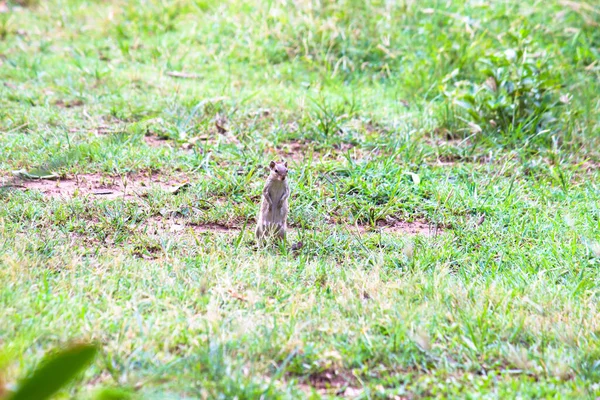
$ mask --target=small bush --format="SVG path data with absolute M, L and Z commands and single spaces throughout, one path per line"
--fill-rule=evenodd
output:
M 444 94 L 452 103 L 461 121 L 466 124 L 471 132 L 505 136 L 515 139 L 530 139 L 534 137 L 548 138 L 557 132 L 563 104 L 568 102 L 568 98 L 561 97 L 559 78 L 551 61 L 541 52 L 534 53 L 525 46 L 520 46 L 515 49 L 510 48 L 504 51 L 489 53 L 477 61 L 477 71 L 481 82 L 463 81 L 456 82 L 451 90 L 445 90 Z

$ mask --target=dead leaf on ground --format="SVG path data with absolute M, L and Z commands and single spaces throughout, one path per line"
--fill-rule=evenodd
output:
M 15 177 L 26 180 L 34 180 L 38 179 L 49 180 L 56 180 L 61 178 L 58 174 L 52 172 L 39 169 L 28 171 L 24 169 L 20 169 L 22 170 L 18 170 L 11 172 Z
M 586 71 L 590 71 L 594 69 L 594 68 L 598 62 L 598 60 L 596 60 L 591 63 L 591 64 L 584 68 Z
M 485 220 L 485 214 L 482 214 L 478 220 L 476 224 L 477 226 L 481 226 Z
M 175 188 L 170 192 L 174 195 L 176 195 L 182 193 L 186 191 L 191 187 L 190 183 L 185 183 Z
M 405 174 L 410 175 L 414 185 L 417 186 L 420 184 L 421 180 L 419 175 L 415 173 L 411 172 L 405 172 Z
M 164 145 L 169 143 L 168 139 L 157 136 L 151 135 L 147 135 L 149 136 L 144 136 L 143 140 L 148 147 L 157 148 L 164 146 Z
M 488 77 L 485 82 L 486 85 L 494 92 L 498 91 L 497 90 L 497 85 L 496 81 L 494 77 Z
M 166 75 L 176 78 L 187 79 L 200 79 L 201 77 L 200 75 L 191 73 L 187 73 L 179 71 L 168 71 L 167 70 Z
M 219 134 L 223 134 L 227 133 L 227 129 L 226 129 L 218 123 L 220 122 L 215 121 L 215 125 Z
M 339 371 L 335 369 L 328 369 L 323 371 L 311 374 L 309 377 L 310 386 L 316 389 L 320 394 L 333 393 L 338 395 L 344 393 L 348 387 L 353 387 L 354 377 L 350 371 Z
M 114 193 L 114 191 L 110 190 L 100 190 L 96 191 L 93 191 L 92 194 L 97 195 L 110 195 Z
M 59 99 L 60 100 L 55 101 L 53 105 L 63 108 L 69 108 L 78 107 L 84 105 L 83 101 L 79 99 L 76 99 L 71 101 Z
M 209 136 L 194 136 L 196 137 L 189 138 L 186 142 L 181 145 L 181 148 L 185 150 L 189 150 L 196 146 L 197 141 L 205 141 L 209 140 Z
M 246 302 L 247 300 L 244 296 L 230 289 L 231 290 L 228 290 L 229 295 L 233 298 L 241 301 Z
M 343 397 L 350 398 L 352 398 L 360 396 L 362 393 L 362 389 L 350 387 L 347 387 L 343 393 Z
M 472 122 L 468 122 L 469 127 L 472 134 L 478 134 L 482 132 L 482 128 L 477 124 Z
M 215 126 L 219 134 L 224 134 L 228 132 L 228 131 L 225 127 L 225 126 L 227 122 L 227 116 L 220 113 L 217 113 L 215 117 Z
M 280 158 L 290 161 L 299 162 L 303 161 L 307 157 L 318 158 L 318 153 L 315 153 L 311 144 L 307 143 L 297 140 L 293 140 L 288 142 L 283 143 L 277 148 L 266 148 L 270 154 L 270 156 L 275 155 Z
M 99 126 L 96 128 L 96 132 L 99 134 L 105 134 L 117 132 L 117 130 L 114 130 L 107 126 Z
M 572 95 L 568 94 L 564 94 L 560 96 L 559 101 L 564 104 L 569 104 L 572 98 Z
M 188 224 L 196 233 L 217 232 L 221 232 L 223 233 L 240 231 L 238 230 L 240 229 L 217 223 L 190 223 Z
M 260 109 L 259 109 L 250 113 L 250 116 L 260 117 L 264 117 L 269 116 L 271 112 L 269 109 L 262 108 Z

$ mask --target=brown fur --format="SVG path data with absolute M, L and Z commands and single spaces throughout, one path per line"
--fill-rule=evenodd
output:
M 287 228 L 288 200 L 290 192 L 287 176 L 287 163 L 282 161 L 278 162 L 272 161 L 269 166 L 270 170 L 270 174 L 265 184 L 262 194 L 262 199 L 259 213 L 257 219 L 257 224 L 255 233 L 258 241 L 262 244 L 268 238 L 275 237 L 281 240 L 285 240 Z

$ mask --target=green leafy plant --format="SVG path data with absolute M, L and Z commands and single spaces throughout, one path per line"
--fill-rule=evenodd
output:
M 550 60 L 541 53 L 534 54 L 525 46 L 520 46 L 515 49 L 508 49 L 504 51 L 490 53 L 478 61 L 478 72 L 483 78 L 481 82 L 464 81 L 456 82 L 453 90 L 445 90 L 445 96 L 450 99 L 456 108 L 462 122 L 467 124 L 470 131 L 474 133 L 481 132 L 494 135 L 509 136 L 514 139 L 520 139 L 540 136 L 546 138 L 556 132 L 563 103 L 568 102 L 560 94 L 560 85 Z

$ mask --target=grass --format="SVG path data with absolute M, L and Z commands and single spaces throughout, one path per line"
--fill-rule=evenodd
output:
M 340 396 L 362 398 L 595 398 L 600 396 L 599 282 L 600 254 L 600 9 L 594 2 L 358 1 L 104 1 L 7 1 L 7 12 L 0 13 L 0 205 L 0 357 L 5 383 L 34 370 L 46 351 L 78 339 L 99 342 L 102 353 L 76 385 L 62 392 L 62 397 L 91 398 L 102 388 L 121 387 L 133 398 L 314 398 Z M 59 198 L 10 186 L 10 172 L 21 169 L 56 173 L 64 179 L 95 174 L 126 182 L 146 173 L 164 180 L 186 177 L 191 187 L 177 194 L 152 186 L 146 196 L 108 200 L 90 194 Z M 291 167 L 291 243 L 302 242 L 303 248 L 255 248 L 252 231 L 268 160 L 285 156 Z M 414 236 L 376 228 L 384 221 L 426 222 L 444 233 Z

